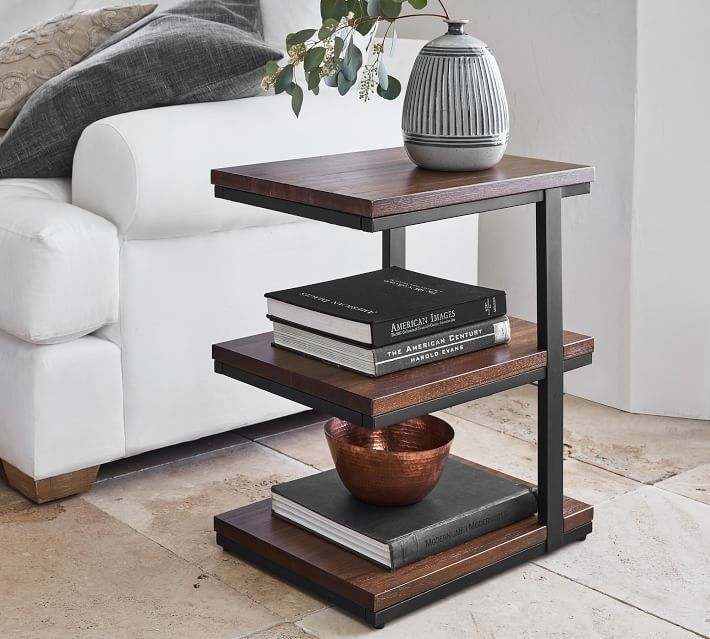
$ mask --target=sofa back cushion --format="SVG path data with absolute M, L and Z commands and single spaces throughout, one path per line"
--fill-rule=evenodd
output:
M 73 11 L 106 7 L 116 4 L 118 0 L 0 0 L 0 42 L 7 40 L 13 35 L 33 24 L 59 14 Z M 284 48 L 285 38 L 288 33 L 295 32 L 307 27 L 313 28 L 321 22 L 319 0 L 261 0 L 264 28 L 264 38 L 267 44 L 280 50 Z M 159 0 L 158 12 L 170 9 L 183 0 Z
M 156 8 L 157 4 L 136 4 L 109 8 L 91 9 L 64 14 L 42 21 L 22 31 L 0 45 L 0 129 L 8 129 L 25 103 L 34 92 L 48 80 L 77 63 L 111 36 L 143 18 Z
M 305 28 L 317 28 L 321 23 L 320 0 L 261 0 L 261 5 L 264 28 L 264 39 L 268 45 L 281 51 L 285 49 L 285 39 L 288 34 L 297 32 Z
M 117 34 L 83 61 L 46 83 L 31 97 L 0 144 L 0 177 L 57 177 L 70 175 L 74 149 L 82 132 L 89 124 L 110 115 L 160 106 L 232 99 L 254 95 L 258 90 L 266 62 L 281 55 L 265 45 L 260 36 L 261 24 L 258 0 L 189 0 L 163 13 L 156 13 Z
M 118 5 L 123 0 L 0 0 L 0 42 L 4 42 L 17 33 L 39 22 L 64 13 L 69 13 L 83 10 L 108 7 Z M 183 0 L 160 0 L 158 10 L 165 10 L 173 7 Z

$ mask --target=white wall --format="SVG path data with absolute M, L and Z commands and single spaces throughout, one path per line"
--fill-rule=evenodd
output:
M 563 202 L 564 326 L 596 337 L 595 365 L 566 377 L 566 391 L 633 412 L 710 418 L 710 249 L 710 208 L 702 191 L 710 173 L 710 89 L 706 30 L 710 19 L 708 0 L 683 0 L 674 4 L 659 0 L 588 0 L 584 2 L 564 0 L 444 0 L 453 16 L 472 19 L 468 29 L 490 45 L 501 67 L 511 109 L 511 153 L 596 165 L 598 175 L 590 196 Z M 511 312 L 533 320 L 535 313 L 533 220 L 531 208 L 482 215 L 480 229 L 479 282 L 507 289 Z M 444 28 L 436 19 L 404 21 L 399 31 L 403 36 L 436 37 Z
M 566 376 L 567 391 L 628 410 L 629 303 L 635 75 L 635 3 L 610 0 L 581 3 L 564 0 L 480 0 L 473 2 L 459 0 L 446 2 L 451 14 L 472 19 L 468 30 L 491 46 L 501 68 L 512 113 L 509 153 L 596 165 L 597 179 L 590 195 L 563 201 L 563 251 L 564 319 L 566 328 L 596 336 L 595 365 Z M 506 289 L 511 314 L 534 320 L 535 313 L 534 208 L 528 207 L 481 215 L 479 251 L 479 283 Z M 418 21 L 422 36 L 436 35 L 443 29 L 437 20 L 409 20 L 403 35 Z
M 634 411 L 706 418 L 710 417 L 710 209 L 707 189 L 710 184 L 710 58 L 707 31 L 710 20 L 710 4 L 705 0 L 684 0 L 672 3 L 661 0 L 643 0 L 638 3 L 638 103 L 634 191 L 631 320 L 631 406 Z

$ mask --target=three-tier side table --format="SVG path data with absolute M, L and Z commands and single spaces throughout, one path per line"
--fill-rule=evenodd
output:
M 442 173 L 419 170 L 409 161 L 402 147 L 214 170 L 212 176 L 216 197 L 371 233 L 382 232 L 383 265 L 405 266 L 405 230 L 406 226 L 528 204 L 536 205 L 537 323 L 511 318 L 512 339 L 508 344 L 377 378 L 366 377 L 272 346 L 271 332 L 214 345 L 215 372 L 366 427 L 380 428 L 532 382 L 538 382 L 538 514 L 391 572 L 272 515 L 269 499 L 215 517 L 216 543 L 258 566 L 316 594 L 379 627 L 398 616 L 488 577 L 585 537 L 592 529 L 593 507 L 563 495 L 563 372 L 591 364 L 594 339 L 562 329 L 561 238 L 561 205 L 563 198 L 589 193 L 594 167 L 508 156 L 490 170 L 466 173 Z

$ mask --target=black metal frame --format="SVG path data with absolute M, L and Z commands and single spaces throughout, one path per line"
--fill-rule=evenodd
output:
M 536 205 L 537 315 L 538 347 L 548 352 L 545 378 L 538 383 L 538 481 L 540 522 L 547 526 L 547 550 L 552 551 L 563 544 L 563 377 L 564 369 L 562 329 L 561 199 L 560 189 L 550 189 L 545 192 L 545 199 Z
M 322 398 L 290 387 L 221 362 L 215 361 L 215 372 L 288 399 L 321 412 L 373 429 L 384 428 L 408 419 L 441 410 L 523 385 L 545 380 L 545 369 L 536 369 L 483 385 L 475 388 L 462 390 L 442 397 L 423 402 L 401 409 L 375 416 L 359 412 Z M 585 354 L 564 361 L 565 372 L 592 364 L 592 354 Z
M 296 216 L 372 233 L 394 229 L 435 221 L 529 204 L 537 204 L 545 201 L 545 190 L 537 190 L 461 204 L 434 208 L 375 218 L 369 218 L 324 208 L 256 194 L 219 186 L 215 186 L 215 197 Z M 581 183 L 560 188 L 562 198 L 590 193 L 590 183 Z
M 391 619 L 442 597 L 454 591 L 558 548 L 572 541 L 584 539 L 592 528 L 591 522 L 569 532 L 564 531 L 563 506 L 563 372 L 591 363 L 591 353 L 564 361 L 562 328 L 561 199 L 590 192 L 590 183 L 584 183 L 564 187 L 533 191 L 474 202 L 375 218 L 369 218 L 220 187 L 214 188 L 217 197 L 368 232 L 382 231 L 383 266 L 404 266 L 406 257 L 405 226 L 527 204 L 536 204 L 537 335 L 539 348 L 547 351 L 547 367 L 378 416 L 366 415 L 215 361 L 216 371 L 329 414 L 372 428 L 385 427 L 406 419 L 446 408 L 528 383 L 538 382 L 538 472 L 539 522 L 546 525 L 547 541 L 378 612 L 367 610 L 312 582 L 218 535 L 218 543 L 276 574 L 309 589 L 379 628 Z

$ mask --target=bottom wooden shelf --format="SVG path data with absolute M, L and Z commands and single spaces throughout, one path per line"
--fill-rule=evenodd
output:
M 315 593 L 378 627 L 391 619 L 467 586 L 545 553 L 546 527 L 533 516 L 394 571 L 383 569 L 360 557 L 272 515 L 271 500 L 267 499 L 217 516 L 214 521 L 218 544 L 269 571 Z M 564 503 L 565 543 L 584 539 L 592 529 L 593 507 L 565 496 Z M 511 477 L 465 460 L 460 460 L 490 472 Z

